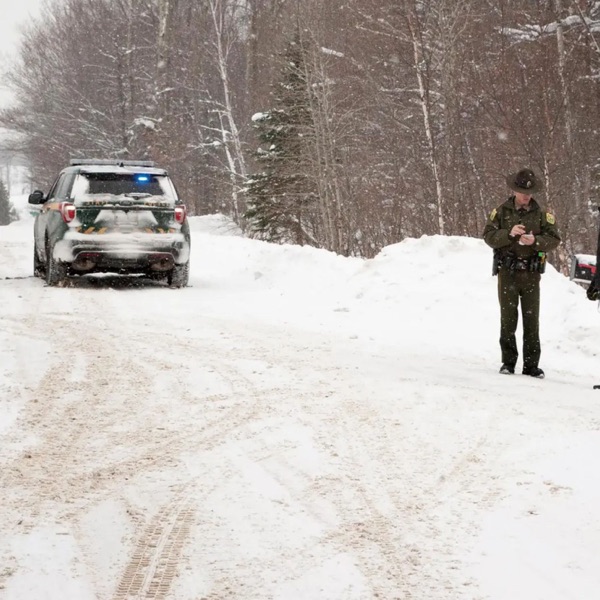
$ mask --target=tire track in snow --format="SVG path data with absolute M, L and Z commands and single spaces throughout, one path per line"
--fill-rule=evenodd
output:
M 194 520 L 196 511 L 196 504 L 184 488 L 175 499 L 160 510 L 146 527 L 118 584 L 113 600 L 134 600 L 143 598 L 147 600 L 162 600 L 166 598 L 172 583 L 178 572 L 180 558 Z
M 346 433 L 342 437 L 345 445 L 337 450 L 345 455 L 345 475 L 336 481 L 320 481 L 313 492 L 318 496 L 327 495 L 333 498 L 341 519 L 340 527 L 328 535 L 328 540 L 342 551 L 352 550 L 358 558 L 363 572 L 367 574 L 376 598 L 445 598 L 451 589 L 454 598 L 472 598 L 471 581 L 457 581 L 455 576 L 459 571 L 460 543 L 474 533 L 474 514 L 456 514 L 452 506 L 457 497 L 469 493 L 482 505 L 491 504 L 498 493 L 490 483 L 489 466 L 478 459 L 478 453 L 485 446 L 493 446 L 493 441 L 485 438 L 493 426 L 495 411 L 486 412 L 481 434 L 477 440 L 455 438 L 444 446 L 455 451 L 452 458 L 439 454 L 437 444 L 416 437 L 410 426 L 410 409 L 429 402 L 426 392 L 415 390 L 413 397 L 405 387 L 409 397 L 400 402 L 406 421 L 395 424 L 386 420 L 385 415 L 374 414 L 369 403 L 358 402 L 350 396 L 340 404 L 336 421 Z M 421 454 L 418 471 L 408 472 L 402 465 L 403 452 L 408 456 L 416 452 Z M 404 440 L 400 443 L 389 444 L 392 439 Z
M 189 478 L 189 473 L 178 464 L 181 453 L 202 453 L 249 434 L 245 428 L 257 418 L 270 415 L 272 403 L 285 394 L 285 390 L 272 386 L 256 388 L 256 381 L 244 375 L 233 363 L 245 351 L 222 340 L 213 348 L 212 339 L 182 343 L 184 362 L 179 347 L 174 356 L 160 352 L 148 340 L 161 339 L 161 344 L 171 344 L 176 335 L 134 331 L 124 318 L 108 324 L 100 317 L 111 310 L 105 303 L 95 304 L 93 297 L 70 296 L 62 303 L 61 291 L 40 287 L 39 309 L 11 321 L 13 335 L 29 335 L 33 332 L 50 345 L 47 368 L 36 384 L 24 392 L 24 407 L 17 426 L 9 432 L 16 439 L 24 433 L 36 442 L 7 466 L 2 475 L 4 486 L 9 492 L 10 518 L 21 523 L 18 532 L 26 532 L 49 520 L 62 522 L 66 526 L 75 524 L 90 507 L 115 494 L 115 488 L 125 485 L 134 491 L 138 478 L 143 484 L 144 474 L 164 470 L 178 471 L 176 478 Z M 117 588 L 117 597 L 164 598 L 176 574 L 197 506 L 191 498 L 180 497 L 176 502 L 167 504 L 143 529 Z M 223 393 L 198 396 L 188 382 L 180 382 L 181 370 L 193 366 L 199 355 L 203 363 L 226 388 Z M 164 424 L 152 405 L 156 400 L 157 375 L 166 379 L 160 383 L 170 389 L 178 406 L 173 420 Z M 116 330 L 121 333 L 117 346 L 113 337 Z M 134 518 L 131 524 L 135 527 L 142 520 Z M 169 417 L 169 404 L 164 408 Z
M 218 364 L 219 357 L 213 357 L 215 369 L 231 387 L 231 393 L 195 399 L 184 386 L 173 389 L 173 396 L 182 404 L 196 404 L 202 420 L 177 423 L 174 431 L 160 425 L 160 416 L 145 414 L 143 400 L 149 397 L 154 389 L 156 373 L 172 373 L 175 364 L 148 347 L 148 335 L 136 336 L 116 350 L 108 328 L 104 332 L 102 321 L 96 321 L 94 315 L 98 310 L 89 299 L 78 310 L 96 325 L 86 328 L 83 336 L 79 325 L 83 318 L 62 313 L 49 320 L 36 312 L 28 314 L 22 321 L 12 324 L 14 333 L 32 331 L 52 342 L 54 350 L 48 369 L 37 385 L 27 392 L 19 425 L 9 433 L 18 437 L 25 431 L 36 439 L 35 446 L 4 466 L 2 477 L 4 486 L 15 498 L 12 503 L 30 526 L 39 521 L 42 505 L 61 503 L 69 518 L 73 518 L 82 504 L 88 503 L 92 494 L 149 470 L 174 465 L 179 453 L 190 448 L 209 449 L 253 418 L 260 408 L 255 401 L 237 403 L 207 412 L 205 402 L 225 402 L 244 391 L 251 394 L 248 381 L 233 370 Z M 44 296 L 53 292 L 50 288 L 40 288 L 40 305 Z M 124 397 L 110 403 L 106 397 L 117 393 Z M 170 375 L 169 384 L 177 384 L 177 378 Z M 119 454 L 126 436 L 126 452 Z M 121 425 L 132 424 L 129 431 Z M 152 425 L 144 427 L 145 418 Z M 90 437 L 90 425 L 95 431 Z
M 110 359 L 103 355 L 96 355 L 94 360 L 88 361 L 85 374 L 78 372 L 79 367 L 78 358 L 88 356 L 90 336 L 85 336 L 84 340 L 70 329 L 55 328 L 48 332 L 48 324 L 38 322 L 25 324 L 45 331 L 56 349 L 55 357 L 39 383 L 30 392 L 23 413 L 20 418 L 21 428 L 33 436 L 36 442 L 34 446 L 6 467 L 7 479 L 6 484 L 11 485 L 21 499 L 21 510 L 28 507 L 32 511 L 27 520 L 30 527 L 37 522 L 43 505 L 61 503 L 70 505 L 90 492 L 89 480 L 84 476 L 90 465 L 103 461 L 103 455 L 94 447 L 90 447 L 89 424 L 98 429 L 105 425 L 107 416 L 103 414 L 103 396 L 109 385 L 100 377 L 105 371 L 111 375 L 114 370 Z M 81 383 L 83 376 L 93 378 L 99 384 L 93 390 Z M 140 373 L 134 361 L 124 360 L 129 375 Z M 21 432 L 15 429 L 15 435 Z

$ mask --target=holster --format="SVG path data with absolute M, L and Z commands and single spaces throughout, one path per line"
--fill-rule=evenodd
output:
M 537 272 L 541 274 L 545 272 L 546 264 L 546 253 L 539 251 L 537 255 L 533 257 L 532 262 L 532 266 L 535 267 L 530 270 Z
M 493 254 L 493 258 L 492 275 L 494 276 L 498 275 L 500 263 L 500 254 L 499 249 L 494 249 Z

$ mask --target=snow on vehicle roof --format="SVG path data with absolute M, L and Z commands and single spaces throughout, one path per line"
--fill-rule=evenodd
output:
M 71 168 L 77 172 L 86 173 L 117 173 L 122 174 L 137 173 L 141 172 L 158 175 L 166 175 L 165 169 L 156 168 L 154 162 L 149 160 L 101 159 L 97 158 L 71 158 L 67 169 Z
M 591 265 L 596 265 L 596 258 L 598 258 L 594 255 L 586 254 L 576 254 L 574 255 L 578 263 L 585 263 Z
M 80 165 L 68 168 L 75 169 L 79 172 L 84 174 L 91 173 L 107 173 L 126 174 L 145 173 L 164 176 L 167 174 L 165 169 L 155 168 L 157 167 L 131 166 L 106 165 Z

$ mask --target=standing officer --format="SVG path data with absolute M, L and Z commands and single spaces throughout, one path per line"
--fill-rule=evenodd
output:
M 553 214 L 543 211 L 532 196 L 543 187 L 531 169 L 524 169 L 507 177 L 507 184 L 513 193 L 508 200 L 490 214 L 483 233 L 483 238 L 487 245 L 494 249 L 494 274 L 498 274 L 498 291 L 501 321 L 500 343 L 502 358 L 501 374 L 514 374 L 518 353 L 515 335 L 518 322 L 518 306 L 520 300 L 523 323 L 523 374 L 540 378 L 544 378 L 544 372 L 538 365 L 541 351 L 539 335 L 540 285 L 541 274 L 545 270 L 546 253 L 556 248 L 561 241 Z

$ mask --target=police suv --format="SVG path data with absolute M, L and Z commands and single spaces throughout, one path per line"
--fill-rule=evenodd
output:
M 69 276 L 100 272 L 112 272 L 126 274 L 142 274 L 157 279 L 165 279 L 171 287 L 186 287 L 189 277 L 190 233 L 185 207 L 166 171 L 155 167 L 152 162 L 143 161 L 72 159 L 69 167 L 62 170 L 47 195 L 38 190 L 29 195 L 29 203 L 40 206 L 34 225 L 34 275 L 45 278 L 49 286 L 61 285 Z

